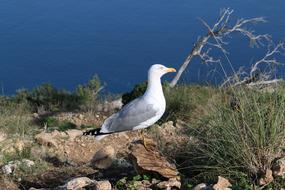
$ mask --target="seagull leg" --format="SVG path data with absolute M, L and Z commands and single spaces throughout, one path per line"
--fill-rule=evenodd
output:
M 145 137 L 144 131 L 143 128 L 140 132 L 140 137 L 142 141 L 142 143 L 146 149 L 147 151 L 148 149 L 148 151 L 153 149 L 156 145 L 154 141 L 152 139 Z

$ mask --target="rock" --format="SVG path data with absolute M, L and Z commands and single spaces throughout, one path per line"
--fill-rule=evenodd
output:
M 285 157 L 278 159 L 273 165 L 272 169 L 273 171 L 273 175 L 275 176 L 279 176 L 284 177 L 285 171 Z
M 0 143 L 5 140 L 7 139 L 7 137 L 6 133 L 0 132 Z
M 12 180 L 12 179 L 5 177 L 0 177 L 0 190 L 20 190 L 20 189 L 17 184 L 17 183 Z
M 171 121 L 167 121 L 169 122 L 164 123 L 159 127 L 154 127 L 150 130 L 154 131 L 149 135 L 157 142 L 158 146 L 162 152 L 166 152 L 168 158 L 175 157 L 177 153 L 182 152 L 183 152 L 187 143 L 191 140 L 189 136 L 185 134 L 185 126 L 186 125 L 181 122 L 175 124 Z
M 98 181 L 92 180 L 86 177 L 81 177 L 73 179 L 72 180 L 66 183 L 63 187 L 65 187 L 66 190 L 79 190 L 84 189 L 82 188 L 89 186 L 93 188 L 91 189 L 98 190 L 112 190 L 112 187 L 110 182 L 106 180 L 104 181 Z M 57 188 L 60 189 L 60 187 Z
M 79 114 L 78 117 L 81 121 L 82 120 L 84 119 L 84 115 L 83 114 Z
M 136 166 L 137 171 L 143 170 L 147 171 L 156 172 L 163 176 L 164 177 L 169 179 L 178 177 L 179 173 L 174 165 L 170 164 L 164 157 L 160 155 L 160 153 L 155 150 L 146 150 L 145 146 L 141 144 L 132 144 L 130 148 L 131 153 L 130 154 L 131 158 L 133 161 L 135 168 Z
M 26 159 L 22 159 L 21 162 L 21 164 L 23 164 L 28 167 L 31 167 L 35 165 L 34 161 L 33 161 Z
M 262 175 L 260 179 L 259 180 L 259 185 L 263 186 L 264 185 L 271 183 L 274 179 L 272 173 L 273 173 L 272 170 L 268 169 L 262 174 Z
M 12 174 L 16 168 L 16 164 L 12 163 L 9 162 L 9 163 L 3 166 L 2 165 L 2 170 L 3 174 L 9 175 L 7 174 Z
M 227 179 L 220 176 L 218 177 L 218 181 L 213 187 L 214 190 L 229 190 L 232 188 L 228 188 L 232 186 L 231 184 Z
M 40 119 L 40 115 L 37 113 L 33 113 L 32 116 L 34 119 Z
M 52 132 L 54 133 L 48 133 L 42 132 L 38 134 L 35 137 L 36 140 L 39 144 L 51 147 L 57 148 L 58 146 L 57 141 L 56 143 L 56 139 L 53 138 L 57 135 L 59 134 Z
M 21 152 L 24 148 L 26 145 L 24 141 L 20 139 L 17 139 L 14 145 L 14 147 L 17 151 Z
M 76 137 L 81 136 L 82 136 L 82 131 L 80 131 L 82 130 L 73 129 L 65 131 L 67 134 L 69 138 L 69 140 L 73 141 Z
M 22 159 L 21 161 L 15 160 L 17 161 L 11 161 L 7 164 L 3 166 L 2 167 L 2 172 L 7 175 L 10 174 L 12 174 L 20 165 L 24 165 L 26 167 L 30 168 L 36 164 L 32 161 L 27 159 Z
M 179 181 L 175 178 L 172 178 L 167 181 L 164 181 L 157 184 L 157 188 L 158 187 L 161 189 L 170 190 L 174 187 L 178 188 L 179 190 L 181 187 L 181 182 Z
M 68 182 L 67 182 L 65 186 L 67 190 L 80 190 L 84 187 L 92 184 L 96 184 L 94 183 L 96 182 L 86 177 L 78 177 L 80 178 L 76 178 Z
M 91 161 L 91 164 L 93 168 L 105 169 L 109 168 L 112 164 L 116 154 L 114 148 L 111 146 L 107 146 L 102 148 L 98 151 L 96 153 Z
M 97 187 L 94 189 L 99 190 L 112 190 L 112 187 L 110 182 L 106 180 L 104 181 L 99 181 L 97 182 L 95 187 Z
M 208 187 L 205 183 L 201 183 L 197 185 L 193 188 L 191 189 L 194 190 L 204 190 L 208 189 Z

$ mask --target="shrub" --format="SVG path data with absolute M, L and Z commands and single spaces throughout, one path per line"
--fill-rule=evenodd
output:
M 144 82 L 136 85 L 135 86 L 131 92 L 126 93 L 122 95 L 122 101 L 123 105 L 125 105 L 138 97 L 143 95 L 146 90 L 147 86 L 147 82 Z
M 10 135 L 21 136 L 29 136 L 34 133 L 37 129 L 32 121 L 30 109 L 28 105 L 24 103 L 16 103 L 9 101 L 0 106 L 0 131 Z
M 162 121 L 174 120 L 180 119 L 186 121 L 190 121 L 193 114 L 201 114 L 199 113 L 194 113 L 195 109 L 204 105 L 207 104 L 209 98 L 215 94 L 217 90 L 213 87 L 209 87 L 194 85 L 178 85 L 174 88 L 170 88 L 168 84 L 164 82 L 163 87 L 164 94 L 166 101 L 166 110 L 163 116 Z M 122 99 L 123 105 L 125 105 L 136 98 L 144 94 L 147 87 L 147 82 L 145 82 L 135 86 L 131 92 L 123 94 Z
M 32 111 L 36 112 L 40 109 L 45 109 L 43 110 L 52 112 L 61 111 L 66 111 L 78 109 L 85 106 L 87 107 L 96 106 L 95 100 L 97 100 L 97 94 L 101 86 L 100 78 L 96 75 L 91 78 L 91 79 L 87 84 L 79 85 L 75 92 L 70 92 L 66 90 L 62 89 L 57 89 L 50 84 L 46 83 L 39 86 L 30 91 L 26 89 L 22 89 L 18 90 L 12 100 L 18 103 L 28 103 L 31 107 Z
M 79 85 L 76 90 L 75 93 L 78 97 L 81 97 L 81 100 L 86 103 L 91 101 L 95 98 L 97 93 L 101 86 L 101 83 L 99 77 L 96 75 L 94 75 L 88 82 L 88 83 L 83 85 Z
M 178 85 L 173 88 L 169 88 L 171 87 L 165 85 L 164 88 L 164 92 L 166 100 L 166 110 L 162 120 L 166 121 L 170 120 L 175 121 L 178 119 L 180 119 L 187 122 L 191 120 L 195 117 L 201 117 L 202 113 L 200 112 L 202 111 L 197 109 L 200 108 L 204 106 L 208 103 L 209 98 L 210 98 L 217 92 L 216 88 L 208 86 L 188 85 Z
M 197 129 L 192 129 L 192 135 L 197 139 L 196 143 L 189 146 L 188 153 L 188 166 L 192 168 L 191 170 L 199 173 L 198 177 L 201 176 L 208 179 L 215 179 L 218 174 L 238 181 L 244 178 L 253 181 L 257 180 L 267 169 L 271 169 L 272 164 L 274 160 L 280 157 L 283 151 L 285 134 L 285 97 L 284 88 L 281 88 L 272 93 L 263 92 L 243 89 L 233 89 L 232 93 L 235 97 L 226 103 L 222 103 L 218 102 L 212 106 L 210 114 L 202 121 Z M 232 103 L 233 99 L 236 102 L 234 107 Z

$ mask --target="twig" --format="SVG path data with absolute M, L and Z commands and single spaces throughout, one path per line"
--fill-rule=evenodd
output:
M 267 34 L 255 35 L 254 31 L 246 29 L 246 25 L 257 23 L 262 23 L 267 21 L 262 17 L 247 19 L 241 19 L 237 20 L 236 24 L 232 26 L 229 25 L 230 18 L 233 12 L 234 11 L 229 8 L 222 10 L 220 16 L 216 22 L 213 26 L 208 28 L 208 32 L 202 37 L 197 40 L 192 49 L 188 55 L 179 69 L 176 75 L 173 79 L 170 84 L 171 88 L 175 86 L 183 73 L 193 58 L 193 57 L 197 56 L 201 59 L 203 63 L 217 63 L 221 60 L 216 59 L 209 55 L 211 48 L 205 48 L 206 45 L 222 50 L 222 52 L 226 54 L 228 52 L 220 45 L 226 45 L 229 43 L 225 41 L 225 37 L 232 35 L 234 33 L 240 33 L 247 37 L 250 41 L 250 45 L 254 47 L 254 46 L 258 47 L 263 44 L 263 41 L 271 41 L 271 37 Z M 210 43 L 208 39 L 214 37 L 217 43 Z M 200 19 L 205 26 L 210 26 L 206 22 Z

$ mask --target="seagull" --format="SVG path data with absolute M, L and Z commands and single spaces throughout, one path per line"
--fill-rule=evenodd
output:
M 159 120 L 165 112 L 166 104 L 165 98 L 163 92 L 161 81 L 161 77 L 165 74 L 171 72 L 176 72 L 175 68 L 168 68 L 160 64 L 155 64 L 150 67 L 148 74 L 148 83 L 147 88 L 144 94 L 125 105 L 120 111 L 112 115 L 105 120 L 101 128 L 98 128 L 84 132 L 83 135 L 90 135 L 95 136 L 96 140 L 100 140 L 105 137 L 114 133 L 137 130 L 142 129 L 149 127 Z

